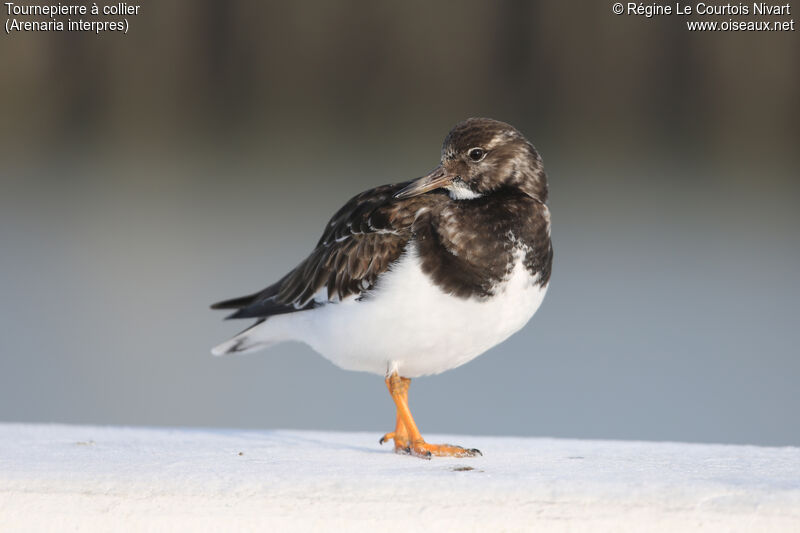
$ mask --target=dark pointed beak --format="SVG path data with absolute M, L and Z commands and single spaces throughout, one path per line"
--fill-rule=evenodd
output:
M 393 198 L 404 199 L 414 197 L 425 193 L 432 190 L 447 186 L 457 177 L 450 174 L 440 165 L 427 175 L 413 181 L 407 186 L 395 194 Z

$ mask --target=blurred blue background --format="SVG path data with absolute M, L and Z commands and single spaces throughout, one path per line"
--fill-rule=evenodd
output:
M 312 248 L 329 216 L 347 199 L 367 187 L 420 176 L 437 164 L 441 140 L 453 124 L 469 116 L 489 116 L 515 124 L 538 146 L 550 178 L 555 264 L 550 291 L 541 310 L 523 331 L 463 368 L 412 382 L 411 405 L 423 432 L 438 432 L 800 445 L 799 268 L 800 50 L 797 33 L 689 33 L 679 18 L 615 17 L 605 2 L 522 1 L 435 3 L 184 1 L 145 4 L 127 34 L 18 33 L 0 38 L 2 116 L 0 150 L 0 421 L 370 430 L 378 435 L 393 428 L 395 411 L 380 377 L 341 371 L 302 345 L 285 344 L 254 355 L 212 359 L 208 350 L 243 327 L 207 309 L 211 302 L 261 289 L 292 267 Z

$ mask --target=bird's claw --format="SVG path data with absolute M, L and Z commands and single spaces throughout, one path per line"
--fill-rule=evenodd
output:
M 419 458 L 430 459 L 434 456 L 459 457 L 474 457 L 483 455 L 481 451 L 475 448 L 469 449 L 458 446 L 443 444 L 439 445 L 422 442 L 405 445 L 401 443 L 395 445 L 395 453 L 405 455 L 411 455 Z
M 444 444 L 429 444 L 424 442 L 412 444 L 412 453 L 417 456 L 426 457 L 430 457 L 431 455 L 453 457 L 469 457 L 482 456 L 482 453 L 477 449 L 469 449 L 459 446 Z

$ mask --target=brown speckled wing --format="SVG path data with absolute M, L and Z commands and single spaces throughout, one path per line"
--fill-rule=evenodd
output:
M 315 248 L 307 258 L 279 281 L 255 294 L 213 304 L 213 309 L 239 309 L 228 318 L 260 318 L 314 308 L 326 301 L 334 301 L 360 295 L 374 286 L 378 278 L 402 253 L 412 234 L 412 225 L 419 210 L 435 202 L 438 195 L 429 195 L 403 200 L 393 199 L 393 195 L 409 182 L 378 187 L 364 192 L 351 199 L 332 217 Z

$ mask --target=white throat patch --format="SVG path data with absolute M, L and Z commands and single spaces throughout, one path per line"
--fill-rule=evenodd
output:
M 455 181 L 446 187 L 452 200 L 467 200 L 481 197 L 481 195 L 473 191 L 462 182 L 460 181 Z

